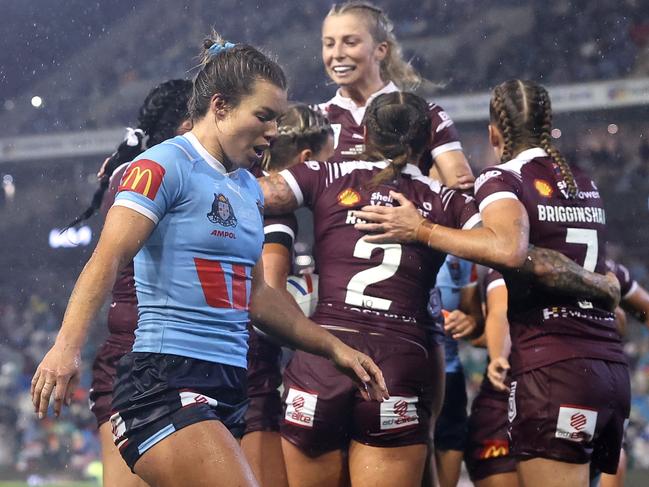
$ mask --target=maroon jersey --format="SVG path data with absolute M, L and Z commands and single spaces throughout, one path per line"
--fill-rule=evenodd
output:
M 509 162 L 485 169 L 476 181 L 475 192 L 481 211 L 495 201 L 506 198 L 518 199 L 525 207 L 530 221 L 529 240 L 531 244 L 561 252 L 590 271 L 605 273 L 605 213 L 600 195 L 593 181 L 576 167 L 573 171 L 579 190 L 578 198 L 568 199 L 566 183 L 561 179 L 559 168 L 541 148 L 532 148 L 525 151 Z M 512 340 L 512 367 L 516 374 L 568 359 L 580 357 L 625 362 L 619 335 L 616 330 L 614 314 L 598 307 L 598 303 L 557 294 L 520 279 L 514 272 L 504 274 L 508 289 L 508 315 Z
M 628 269 L 623 265 L 616 262 L 611 259 L 607 259 L 606 264 L 607 270 L 615 274 L 620 284 L 621 294 L 622 300 L 626 299 L 631 294 L 635 291 L 638 285 L 636 281 L 632 278 Z
M 132 261 L 119 272 L 112 290 L 112 298 L 109 310 L 107 322 L 110 335 L 108 340 L 115 340 L 133 342 L 138 319 L 137 300 L 135 287 L 133 262 Z M 105 215 L 113 204 L 118 187 L 124 173 L 128 166 L 128 162 L 118 167 L 112 174 L 108 188 L 102 202 L 102 213 Z
M 324 114 L 329 121 L 334 131 L 334 154 L 329 160 L 333 162 L 340 162 L 345 160 L 356 159 L 364 152 L 364 133 L 362 122 L 366 108 L 374 98 L 382 94 L 398 91 L 397 86 L 390 81 L 386 86 L 369 97 L 365 106 L 359 107 L 352 100 L 341 95 L 339 90 L 331 100 L 316 107 Z M 456 150 L 462 150 L 458 132 L 452 120 L 438 104 L 430 103 L 430 115 L 432 123 L 432 141 L 430 149 L 423 157 L 419 167 L 427 174 L 432 164 L 432 159 L 445 152 Z
M 389 190 L 400 191 L 413 202 L 423 216 L 432 222 L 455 228 L 470 228 L 479 223 L 480 219 L 474 199 L 447 188 L 426 177 L 413 165 L 407 165 L 397 183 L 383 184 L 374 189 L 366 188 L 372 177 L 387 166 L 386 162 L 349 161 L 338 163 L 321 163 L 310 161 L 281 172 L 299 203 L 310 207 L 314 214 L 315 254 L 319 277 L 319 302 L 313 319 L 323 324 L 370 332 L 392 332 L 417 340 L 425 338 L 426 330 L 433 326 L 426 309 L 429 291 L 435 283 L 435 277 L 446 256 L 419 244 L 372 244 L 363 239 L 364 234 L 353 227 L 358 220 L 352 213 L 366 204 L 392 206 Z

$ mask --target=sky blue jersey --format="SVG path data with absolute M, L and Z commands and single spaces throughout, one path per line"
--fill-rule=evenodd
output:
M 459 308 L 460 302 L 460 293 L 461 289 L 471 284 L 471 276 L 473 267 L 472 263 L 458 258 L 448 254 L 443 264 L 438 273 L 436 281 L 436 286 L 439 290 L 441 294 L 441 302 L 443 309 L 450 312 Z M 446 373 L 460 372 L 461 368 L 461 364 L 458 353 L 458 342 L 450 336 L 445 335 L 444 340 L 446 367 Z
M 246 368 L 248 308 L 251 292 L 252 270 L 261 255 L 264 238 L 263 223 L 263 193 L 255 178 L 244 168 L 227 174 L 222 164 L 209 154 L 191 132 L 164 142 L 146 151 L 130 164 L 122 179 L 114 204 L 132 209 L 152 220 L 157 225 L 134 260 L 139 316 L 133 351 L 173 354 Z

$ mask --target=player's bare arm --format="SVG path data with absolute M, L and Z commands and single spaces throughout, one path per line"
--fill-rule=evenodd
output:
M 298 208 L 298 202 L 292 190 L 284 178 L 280 174 L 277 173 L 258 179 L 264 195 L 264 209 L 267 215 L 276 215 L 290 213 Z
M 337 368 L 357 383 L 364 399 L 381 401 L 389 398 L 386 384 L 381 371 L 370 357 L 351 348 L 326 330 L 295 310 L 283 293 L 267 285 L 264 280 L 263 268 L 258 262 L 253 271 L 253 280 L 250 307 L 250 318 L 265 332 L 301 350 L 328 358 L 333 361 Z
M 530 245 L 527 259 L 519 271 L 534 276 L 537 282 L 545 287 L 570 295 L 605 302 L 610 310 L 614 310 L 620 302 L 620 285 L 614 274 L 610 273 L 603 275 L 588 271 L 561 253 L 556 251 Z
M 32 401 L 40 419 L 46 415 L 51 396 L 54 391 L 54 412 L 58 417 L 64 400 L 67 405 L 79 380 L 80 352 L 88 333 L 89 326 L 113 285 L 119 270 L 133 259 L 154 228 L 154 224 L 151 220 L 131 209 L 119 206 L 111 209 L 107 215 L 106 222 L 96 249 L 77 280 L 66 310 L 60 331 L 53 346 L 43 359 L 35 372 L 31 385 Z
M 622 308 L 631 313 L 640 321 L 649 326 L 649 294 L 646 289 L 639 285 L 636 285 L 632 292 L 631 292 L 622 299 L 621 304 Z
M 464 154 L 461 150 L 455 150 L 442 153 L 435 157 L 435 166 L 442 182 L 447 186 L 455 189 L 466 190 L 472 189 L 475 178 Z

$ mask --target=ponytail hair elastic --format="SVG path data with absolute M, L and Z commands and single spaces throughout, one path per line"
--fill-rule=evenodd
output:
M 222 44 L 218 43 L 214 43 L 208 50 L 208 53 L 213 57 L 217 55 L 222 52 L 227 51 L 235 47 L 235 44 L 226 41 L 226 42 Z

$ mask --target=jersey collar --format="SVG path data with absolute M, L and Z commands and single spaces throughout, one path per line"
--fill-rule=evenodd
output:
M 527 149 L 523 151 L 516 155 L 514 159 L 519 160 L 531 160 L 535 158 L 547 157 L 548 156 L 547 152 L 543 149 L 539 147 L 532 147 L 534 148 Z
M 357 124 L 360 124 L 364 116 L 366 108 L 371 102 L 375 98 L 379 95 L 399 91 L 398 87 L 391 81 L 379 90 L 369 96 L 364 106 L 358 106 L 352 99 L 342 95 L 340 88 L 336 91 L 336 95 L 331 99 L 330 103 L 349 111 L 352 115 Z
M 202 145 L 194 134 L 190 132 L 186 132 L 183 136 L 187 139 L 192 146 L 198 153 L 209 165 L 222 174 L 227 174 L 226 170 L 222 163 L 209 153 L 206 148 Z

